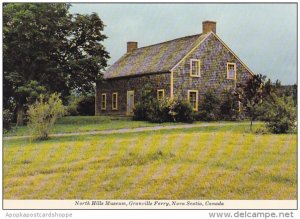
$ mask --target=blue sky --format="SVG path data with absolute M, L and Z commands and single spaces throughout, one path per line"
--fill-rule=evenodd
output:
M 207 20 L 212 20 L 217 22 L 217 34 L 239 57 L 253 72 L 266 75 L 273 80 L 279 79 L 284 84 L 294 84 L 297 80 L 297 8 L 296 4 L 106 4 L 77 4 L 73 3 L 71 9 L 71 13 L 78 13 L 89 14 L 96 11 L 107 27 L 104 32 L 108 37 L 103 44 L 104 44 L 111 57 L 108 64 L 112 64 L 126 52 L 126 41 L 137 41 L 140 47 L 149 45 L 185 36 L 197 34 L 202 32 L 202 21 Z

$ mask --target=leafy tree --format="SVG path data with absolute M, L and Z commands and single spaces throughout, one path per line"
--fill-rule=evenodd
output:
M 273 83 L 269 78 L 265 83 L 264 90 L 264 96 L 266 96 L 271 99 L 274 97 L 275 99 L 275 96 L 273 95 L 268 95 L 272 93 L 276 95 L 276 97 L 284 97 L 284 96 L 288 97 L 288 96 L 292 97 L 293 102 L 295 107 L 297 104 L 297 84 L 291 85 L 281 85 L 281 81 L 277 80 Z
M 83 15 L 77 14 L 72 17 L 72 23 L 71 34 L 70 39 L 67 45 L 69 48 L 65 49 L 68 51 L 68 62 L 63 63 L 64 71 L 68 72 L 70 76 L 69 84 L 71 88 L 77 91 L 90 94 L 92 92 L 94 92 L 95 83 L 102 79 L 103 72 L 107 65 L 107 61 L 109 57 L 108 52 L 106 52 L 105 48 L 100 42 L 104 41 L 107 38 L 102 32 L 104 28 L 104 24 L 103 23 L 97 14 L 94 13 L 90 15 Z
M 252 131 L 252 128 L 253 120 L 257 118 L 258 114 L 259 116 L 258 110 L 263 101 L 263 97 L 267 95 L 270 91 L 270 87 L 265 85 L 266 76 L 264 76 L 260 74 L 256 75 L 255 75 L 249 79 L 246 83 L 242 84 L 242 83 L 237 85 L 236 91 L 236 95 L 241 103 L 243 108 L 246 112 L 250 119 L 250 128 Z
M 3 89 L 4 95 L 4 108 L 6 108 L 14 102 L 18 116 L 17 124 L 22 125 L 25 107 L 29 100 L 37 98 L 33 94 L 41 88 L 49 93 L 54 92 L 62 93 L 62 99 L 69 95 L 72 90 L 76 90 L 76 92 L 89 93 L 93 92 L 95 83 L 101 79 L 101 74 L 107 65 L 107 59 L 110 57 L 101 43 L 106 37 L 102 32 L 105 26 L 97 14 L 85 15 L 81 15 L 77 14 L 73 15 L 69 13 L 70 4 L 60 3 L 8 3 L 3 6 L 3 65 L 4 75 L 3 79 L 4 85 Z M 36 86 L 32 86 L 34 82 Z
M 59 75 L 58 69 L 57 60 L 59 56 L 60 46 L 63 41 L 69 24 L 67 15 L 68 5 L 56 4 L 27 4 L 17 3 L 15 4 L 8 4 L 4 5 L 3 14 L 3 48 L 4 92 L 4 96 L 13 98 L 16 103 L 16 111 L 18 115 L 17 123 L 22 125 L 23 121 L 24 107 L 30 94 L 27 89 L 33 89 L 30 85 L 32 81 L 37 81 L 41 84 L 48 85 L 47 89 L 55 89 L 55 85 L 59 89 L 63 91 L 64 87 L 63 79 Z M 57 24 L 61 24 L 59 29 Z

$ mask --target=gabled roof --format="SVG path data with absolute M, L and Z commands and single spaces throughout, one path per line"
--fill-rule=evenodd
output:
M 169 72 L 185 55 L 205 38 L 209 33 L 205 34 L 201 34 L 180 38 L 165 42 L 149 46 L 139 48 L 122 56 L 120 59 L 111 66 L 108 69 L 104 74 L 104 79 L 116 78 L 120 77 L 133 76 L 156 73 Z

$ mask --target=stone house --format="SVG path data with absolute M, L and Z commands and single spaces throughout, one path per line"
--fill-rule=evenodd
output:
M 95 111 L 96 115 L 132 115 L 134 105 L 140 98 L 145 84 L 151 84 L 151 86 L 156 92 L 157 98 L 174 98 L 185 99 L 189 101 L 196 112 L 202 100 L 203 94 L 210 88 L 215 88 L 217 92 L 227 89 L 235 87 L 237 83 L 244 82 L 254 74 L 237 56 L 216 34 L 216 22 L 210 21 L 204 21 L 202 24 L 202 33 L 196 35 L 188 36 L 144 47 L 138 48 L 138 42 L 127 42 L 127 52 L 104 73 L 104 80 L 96 85 L 96 92 Z

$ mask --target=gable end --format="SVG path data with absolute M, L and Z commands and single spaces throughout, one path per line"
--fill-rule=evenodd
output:
M 246 64 L 242 62 L 240 58 L 224 43 L 216 34 L 212 33 L 218 40 L 219 41 L 221 42 L 224 47 L 232 53 L 232 54 L 243 66 L 244 68 L 245 66 L 246 70 L 248 70 L 251 75 L 254 76 L 254 73 L 250 70 Z

